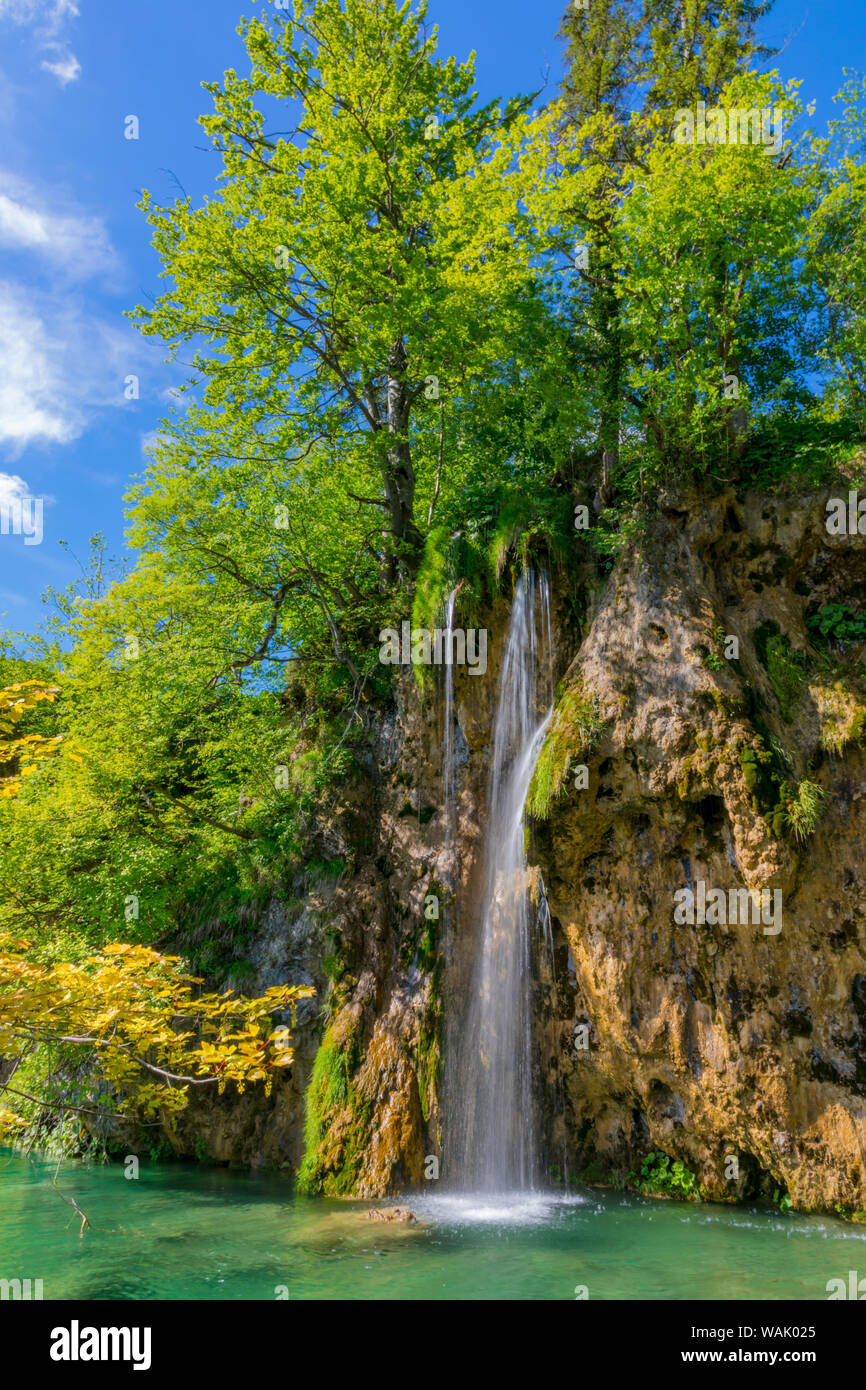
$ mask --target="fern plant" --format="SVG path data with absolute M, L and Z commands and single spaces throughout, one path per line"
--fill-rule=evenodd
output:
M 412 615 L 413 627 L 432 629 L 440 624 L 448 594 L 461 583 L 461 611 L 470 610 L 481 602 L 485 592 L 494 594 L 499 588 L 510 555 L 518 568 L 525 569 L 536 555 L 553 564 L 567 563 L 573 538 L 572 517 L 569 497 L 563 492 L 542 491 L 533 494 L 526 489 L 501 487 L 461 499 L 462 511 L 429 532 L 416 583 Z
M 780 800 L 784 807 L 784 822 L 793 832 L 798 841 L 802 844 L 814 832 L 823 812 L 823 803 L 826 797 L 824 789 L 817 783 L 805 779 L 798 784 L 782 783 L 780 790 Z

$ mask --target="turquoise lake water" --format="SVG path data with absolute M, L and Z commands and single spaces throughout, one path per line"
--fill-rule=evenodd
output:
M 273 1300 L 283 1288 L 291 1299 L 511 1299 L 574 1300 L 576 1286 L 586 1286 L 591 1300 L 643 1299 L 827 1300 L 826 1280 L 866 1271 L 866 1229 L 831 1218 L 747 1208 L 678 1204 L 592 1190 L 513 1199 L 448 1197 L 445 1193 L 404 1199 L 420 1220 L 415 1226 L 374 1223 L 363 1218 L 371 1203 L 294 1197 L 288 1179 L 183 1164 L 142 1165 L 138 1180 L 126 1180 L 123 1167 L 64 1163 L 58 1185 L 87 1212 L 93 1228 L 79 1236 L 80 1221 L 50 1187 L 57 1162 L 1 1150 L 0 1155 L 0 1278 L 42 1278 L 44 1299 Z

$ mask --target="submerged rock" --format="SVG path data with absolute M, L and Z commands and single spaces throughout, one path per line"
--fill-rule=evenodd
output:
M 371 1208 L 365 1214 L 365 1218 L 372 1221 L 383 1222 L 416 1223 L 417 1219 L 414 1213 L 407 1208 L 394 1207 L 390 1208 Z

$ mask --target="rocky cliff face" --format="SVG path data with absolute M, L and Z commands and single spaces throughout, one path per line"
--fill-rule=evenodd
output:
M 837 602 L 859 610 L 866 595 L 863 538 L 827 536 L 824 493 L 807 497 L 679 498 L 662 508 L 638 554 L 622 560 L 596 598 L 589 630 L 567 674 L 564 695 L 594 696 L 606 727 L 587 762 L 590 786 L 577 791 L 566 782 L 535 842 L 556 926 L 567 943 L 587 1049 L 569 1040 L 570 1017 L 561 1030 L 567 1097 L 567 1144 L 577 1168 L 631 1168 L 651 1148 L 683 1160 L 714 1198 L 755 1193 L 763 1176 L 788 1189 L 796 1207 L 866 1207 L 866 761 L 860 746 L 864 714 L 860 649 L 816 650 L 805 615 Z M 675 892 L 757 888 L 781 894 L 779 920 L 737 923 L 676 921 Z M 792 827 L 790 797 L 807 782 L 818 814 Z
M 858 610 L 866 598 L 866 541 L 826 534 L 825 493 L 806 496 L 682 496 L 664 501 L 645 537 L 601 580 L 589 561 L 556 586 L 558 702 L 551 737 L 557 765 L 547 815 L 534 822 L 527 842 L 553 916 L 556 969 L 536 986 L 540 1075 L 552 1164 L 601 1178 L 635 1169 L 649 1149 L 663 1150 L 695 1171 L 708 1196 L 729 1200 L 774 1184 L 788 1189 L 796 1206 L 866 1208 L 866 765 L 860 742 L 866 720 L 859 649 L 817 641 L 806 615 L 837 602 Z M 497 669 L 508 606 L 502 600 L 490 615 L 490 665 L 485 679 L 458 669 L 455 686 L 458 837 L 454 861 L 445 852 L 441 692 L 403 676 L 391 711 L 373 727 L 362 770 L 341 791 L 321 830 L 323 851 L 349 864 L 339 880 L 294 889 L 294 906 L 272 903 L 247 952 L 258 973 L 250 989 L 285 979 L 315 983 L 318 993 L 299 1018 L 296 1065 L 272 1094 L 194 1101 L 173 1138 L 177 1151 L 296 1169 L 309 1191 L 379 1196 L 420 1185 L 443 1150 L 442 1055 L 469 982 L 478 916 L 476 896 Z M 683 889 L 724 900 L 749 920 L 689 922 Z M 732 889 L 767 890 L 763 921 Z

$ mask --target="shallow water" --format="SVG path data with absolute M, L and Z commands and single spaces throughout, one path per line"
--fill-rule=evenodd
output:
M 78 1217 L 50 1188 L 55 1163 L 2 1151 L 0 1155 L 0 1278 L 42 1278 L 45 1299 L 119 1299 L 272 1300 L 283 1285 L 290 1299 L 575 1299 L 575 1286 L 586 1285 L 591 1299 L 827 1299 L 826 1282 L 856 1269 L 866 1276 L 866 1230 L 831 1218 L 744 1208 L 667 1203 L 585 1189 L 564 1196 L 424 1196 L 403 1201 L 420 1217 L 417 1226 L 368 1222 L 362 1215 L 372 1204 L 294 1197 L 288 1179 L 182 1164 L 144 1165 L 137 1180 L 126 1180 L 123 1167 L 64 1163 L 58 1185 L 86 1211 L 93 1227 L 80 1238 Z

